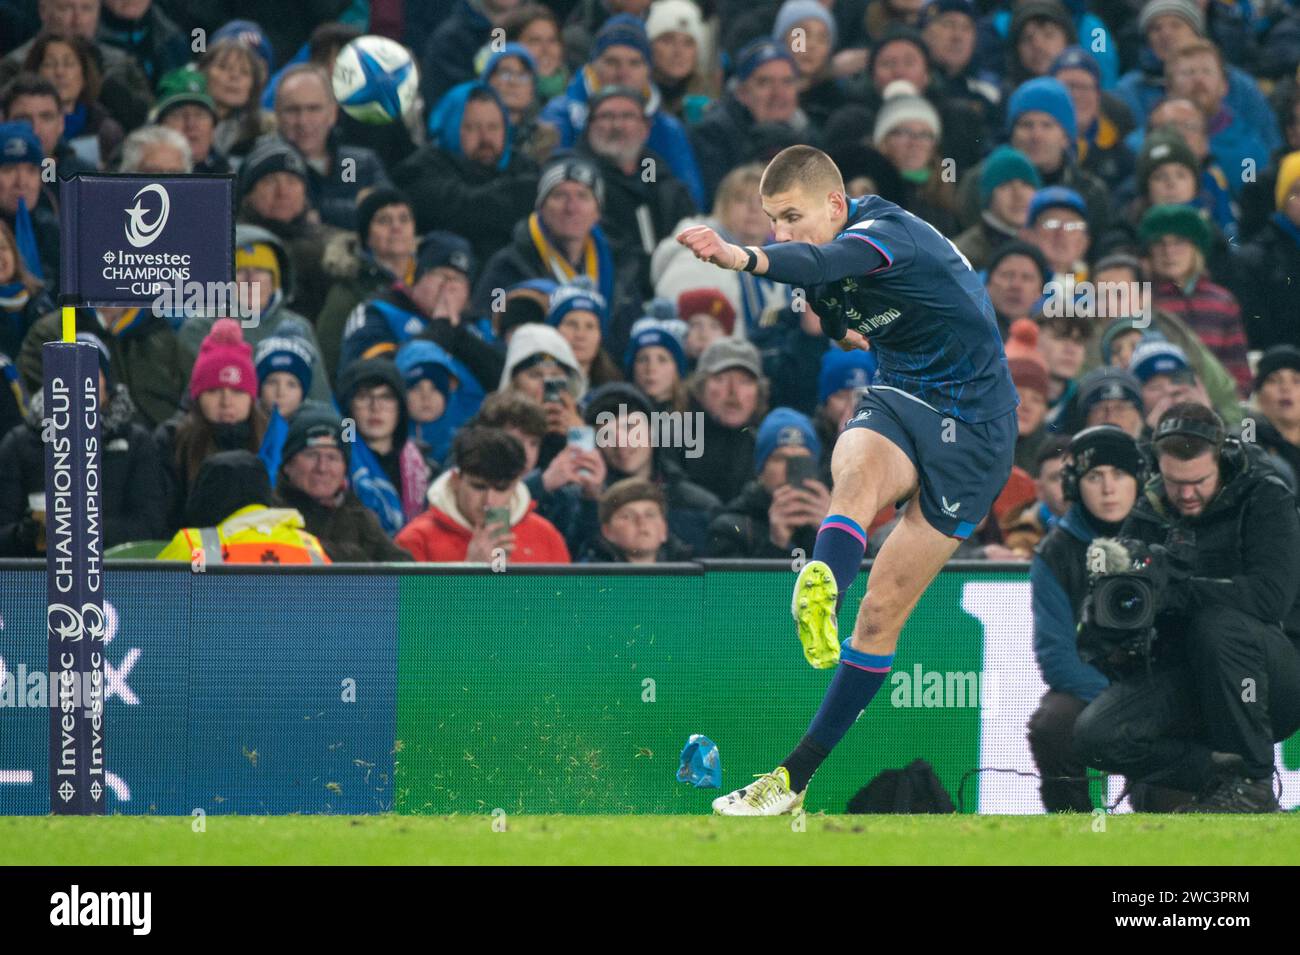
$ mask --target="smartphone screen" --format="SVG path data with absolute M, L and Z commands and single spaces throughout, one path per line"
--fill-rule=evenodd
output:
M 560 397 L 565 388 L 567 383 L 563 378 L 544 379 L 543 388 L 543 403 L 549 403 L 561 401 Z
M 802 455 L 786 458 L 786 483 L 790 485 L 801 486 L 816 476 L 817 462 L 810 456 Z
M 595 429 L 589 425 L 569 427 L 567 434 L 567 442 L 568 446 L 584 451 L 595 451 Z

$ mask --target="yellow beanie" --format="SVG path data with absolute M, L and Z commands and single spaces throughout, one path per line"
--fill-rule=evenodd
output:
M 235 266 L 236 270 L 247 268 L 264 270 L 269 272 L 273 275 L 276 288 L 280 288 L 282 283 L 279 259 L 274 249 L 269 243 L 261 242 L 255 242 L 250 244 L 236 247 L 235 252 Z
M 1283 158 L 1280 164 L 1275 193 L 1276 208 L 1279 212 L 1284 208 L 1287 198 L 1300 175 L 1300 151 L 1294 151 Z

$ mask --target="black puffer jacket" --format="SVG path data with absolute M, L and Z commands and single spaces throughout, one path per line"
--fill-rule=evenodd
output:
M 740 165 L 762 160 L 773 135 L 775 124 L 758 124 L 750 110 L 729 92 L 709 106 L 700 120 L 689 132 L 690 144 L 695 153 L 707 196 L 712 198 L 718 185 L 728 172 Z M 805 141 L 816 145 L 814 131 L 807 128 L 798 130 L 789 125 L 788 131 L 792 141 Z
M 1276 218 L 1268 220 L 1259 235 L 1235 253 L 1232 287 L 1239 301 L 1250 349 L 1265 350 L 1274 345 L 1285 343 L 1300 346 L 1300 242 L 1287 234 Z
M 729 428 L 720 423 L 705 411 L 696 398 L 692 397 L 688 413 L 702 413 L 703 429 L 699 444 L 703 452 L 699 457 L 688 457 L 684 448 L 667 449 L 664 456 L 677 465 L 686 479 L 717 497 L 719 501 L 730 501 L 738 496 L 755 475 L 754 464 L 756 427 Z
M 331 165 L 324 175 L 308 163 L 309 185 L 313 201 L 324 223 L 340 229 L 352 231 L 357 227 L 357 198 L 363 191 L 390 186 L 383 163 L 372 150 L 363 146 L 341 144 L 337 126 L 331 137 L 329 159 Z
M 491 314 L 496 289 L 507 289 L 520 282 L 531 279 L 553 277 L 536 250 L 528 228 L 528 221 L 526 217 L 513 225 L 509 243 L 499 248 L 484 265 L 476 284 L 467 310 L 471 316 L 479 317 Z
M 541 278 L 552 279 L 553 274 L 538 253 L 531 236 L 528 216 L 514 224 L 510 242 L 497 250 L 486 263 L 475 285 L 467 313 L 476 318 L 492 315 L 498 290 L 508 289 L 522 281 Z M 604 343 L 607 351 L 617 355 L 627 342 L 621 317 L 632 307 L 640 316 L 641 292 L 637 276 L 642 264 L 638 259 L 620 254 L 611 246 L 611 255 L 614 265 L 614 296 L 609 311 L 613 318 L 605 335 Z
M 392 170 L 393 182 L 410 197 L 420 235 L 435 229 L 452 231 L 469 241 L 479 263 L 484 263 L 491 255 L 510 241 L 514 224 L 532 211 L 537 192 L 538 170 L 526 157 L 513 156 L 504 170 L 485 165 L 427 144 L 413 153 Z
M 165 504 L 164 521 L 167 535 L 171 534 L 185 526 L 184 517 L 191 488 L 191 479 L 186 465 L 178 459 L 177 435 L 181 428 L 191 417 L 199 414 L 197 402 L 188 410 L 180 410 L 153 430 L 152 439 L 156 450 L 161 483 L 160 496 Z M 238 425 L 214 427 L 213 445 L 208 454 L 221 451 L 244 450 L 257 454 L 265 434 L 267 417 L 260 405 L 254 404 L 250 418 Z
M 124 385 L 115 386 L 101 419 L 101 481 L 102 549 L 131 541 L 159 539 L 164 536 L 165 501 L 156 447 L 148 430 L 134 421 L 135 409 Z M 44 491 L 45 463 L 41 429 L 43 394 L 38 392 L 31 400 L 26 421 L 9 432 L 0 442 L 0 557 L 39 557 L 42 552 L 36 549 L 36 526 L 28 512 L 28 495 Z
M 756 479 L 747 484 L 739 496 L 727 504 L 709 526 L 708 556 L 721 558 L 788 559 L 796 548 L 802 549 L 807 556 L 812 554 L 818 529 L 818 524 L 811 524 L 794 529 L 787 548 L 779 548 L 771 542 L 768 514 L 773 495 Z
M 1197 518 L 1183 518 L 1165 496 L 1163 481 L 1157 474 L 1146 486 L 1122 528 L 1120 536 L 1164 545 L 1171 527 L 1191 532 L 1195 539 L 1195 564 L 1192 577 L 1171 592 L 1171 603 L 1180 609 L 1157 620 L 1157 626 L 1179 627 L 1179 620 L 1205 606 L 1231 606 L 1267 622 L 1281 622 L 1291 639 L 1300 639 L 1300 518 L 1295 497 L 1267 461 L 1264 451 L 1231 440 L 1221 462 L 1223 487 Z
M 579 559 L 578 563 L 627 563 L 626 555 L 601 534 L 589 543 Z M 668 539 L 659 549 L 656 555 L 656 563 L 689 561 L 693 555 L 691 549 L 679 541 L 670 533 Z

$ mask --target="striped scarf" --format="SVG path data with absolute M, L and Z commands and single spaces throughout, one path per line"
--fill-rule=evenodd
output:
M 99 319 L 102 327 L 115 337 L 123 338 L 128 337 L 143 326 L 150 313 L 137 307 L 128 309 L 110 323 L 106 322 L 101 315 Z
M 20 281 L 0 284 L 0 310 L 12 313 L 21 313 L 30 299 L 30 293 L 26 286 Z
M 10 391 L 20 414 L 27 414 L 28 404 L 26 396 L 22 387 L 17 368 L 4 354 L 0 352 L 0 380 Z
M 538 213 L 534 212 L 528 218 L 528 229 L 535 249 L 544 265 L 558 283 L 565 284 L 570 282 L 580 273 L 591 280 L 608 302 L 612 302 L 614 289 L 612 257 L 608 243 L 599 227 L 594 227 L 584 244 L 582 252 L 582 273 L 578 272 L 551 240 L 540 220 Z

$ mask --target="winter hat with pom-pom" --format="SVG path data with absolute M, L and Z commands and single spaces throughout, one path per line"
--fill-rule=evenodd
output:
M 1009 336 L 1005 346 L 1008 368 L 1017 390 L 1031 389 L 1039 392 L 1046 398 L 1049 392 L 1049 379 L 1047 365 L 1038 348 L 1038 327 L 1031 319 L 1019 319 L 1011 324 Z
M 216 321 L 203 341 L 191 375 L 190 386 L 191 398 L 196 399 L 205 391 L 226 387 L 245 392 L 255 400 L 257 396 L 257 379 L 253 363 L 251 346 L 244 340 L 239 323 L 233 319 L 224 318 Z
M 918 121 L 924 123 L 938 140 L 941 135 L 942 125 L 938 112 L 926 98 L 920 95 L 915 85 L 905 79 L 896 79 L 888 84 L 883 91 L 883 104 L 879 112 L 873 131 L 873 142 L 878 146 L 887 135 L 900 123 L 908 121 Z
M 1034 320 L 1021 318 L 1011 323 L 1007 340 L 1005 344 L 1005 353 L 1008 360 L 1016 358 L 1030 358 L 1043 361 L 1038 348 L 1038 328 Z

